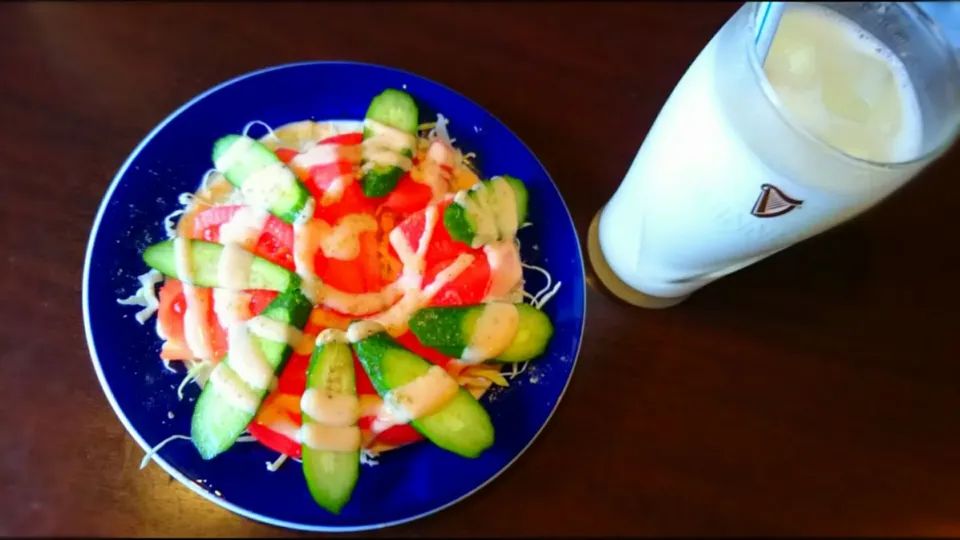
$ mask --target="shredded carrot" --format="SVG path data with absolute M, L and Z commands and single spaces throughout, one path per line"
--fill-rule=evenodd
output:
M 395 213 L 389 210 L 382 210 L 379 215 L 378 246 L 377 250 L 379 255 L 381 279 L 385 283 L 392 283 L 398 279 L 402 270 L 402 265 L 398 258 L 391 253 L 391 247 L 389 241 L 390 232 L 397 226 L 397 217 Z

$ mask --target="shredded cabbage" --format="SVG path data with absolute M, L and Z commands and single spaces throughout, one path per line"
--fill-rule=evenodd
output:
M 289 457 L 285 454 L 281 454 L 275 461 L 271 462 L 266 462 L 266 467 L 269 472 L 276 472 Z
M 375 466 L 379 464 L 377 460 L 378 454 L 367 449 L 361 449 L 360 456 L 360 463 L 366 465 L 371 466 Z
M 174 440 L 190 440 L 190 437 L 185 435 L 172 435 L 155 446 L 147 452 L 140 464 L 139 469 L 144 469 L 149 463 L 150 459 L 168 443 Z
M 144 307 L 136 313 L 135 318 L 139 324 L 143 324 L 157 311 L 159 304 L 155 291 L 155 286 L 163 280 L 163 275 L 156 270 L 151 270 L 137 277 L 141 285 L 134 295 L 126 298 L 117 300 L 118 304 L 125 305 L 134 305 Z
M 242 132 L 244 136 L 249 136 L 248 133 L 251 128 L 255 125 L 259 125 L 263 127 L 267 130 L 269 135 L 275 140 L 279 141 L 279 138 L 269 124 L 259 120 L 254 120 L 247 123 L 244 127 Z
M 183 400 L 183 390 L 190 382 L 195 381 L 202 389 L 214 366 L 213 362 L 205 361 L 196 362 L 192 361 L 184 361 L 188 368 L 187 374 L 181 382 L 177 389 L 178 400 Z

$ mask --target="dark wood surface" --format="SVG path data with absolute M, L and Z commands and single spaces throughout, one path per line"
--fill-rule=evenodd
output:
M 246 4 L 130 3 L 62 4 L 41 2 L 0 5 L 0 248 L 0 344 L 0 430 L 0 534 L 275 536 L 295 534 L 240 518 L 204 500 L 154 466 L 138 471 L 142 455 L 109 406 L 93 374 L 83 334 L 80 300 L 82 262 L 89 228 L 106 187 L 122 161 L 155 124 L 194 95 L 230 77 L 269 65 L 311 59 L 345 59 L 399 66 L 467 94 L 506 123 L 541 157 L 570 206 L 582 240 L 593 213 L 611 196 L 664 100 L 695 55 L 735 9 L 735 4 L 616 3 L 502 4 Z M 949 229 L 960 212 L 960 152 L 955 151 L 878 208 L 849 224 L 711 285 L 678 307 L 658 312 L 629 308 L 589 288 L 587 329 L 575 377 L 555 417 L 531 450 L 494 483 L 446 512 L 378 534 L 407 536 L 492 535 L 755 534 L 759 533 L 960 535 L 960 361 L 956 240 Z

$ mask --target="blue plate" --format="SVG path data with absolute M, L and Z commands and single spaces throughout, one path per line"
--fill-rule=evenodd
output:
M 212 143 L 222 135 L 239 132 L 249 120 L 259 119 L 273 126 L 305 119 L 362 119 L 371 98 L 387 87 L 404 88 L 419 104 L 421 121 L 432 121 L 438 111 L 451 120 L 450 131 L 460 149 L 476 152 L 478 169 L 487 177 L 507 173 L 524 179 L 530 192 L 529 219 L 534 225 L 519 231 L 524 262 L 547 268 L 563 285 L 544 309 L 557 328 L 546 355 L 537 359 L 508 388 L 490 392 L 482 400 L 490 413 L 497 433 L 495 445 L 476 460 L 465 459 L 423 442 L 383 454 L 375 467 L 364 466 L 352 499 L 338 516 L 330 514 L 311 501 L 299 464 L 291 460 L 271 474 L 264 465 L 278 455 L 256 443 L 241 443 L 211 461 L 203 461 L 188 440 L 174 440 L 160 450 L 154 459 L 170 474 L 207 499 L 238 514 L 276 526 L 315 531 L 354 531 L 395 525 L 431 514 L 464 499 L 504 471 L 533 441 L 553 413 L 571 377 L 579 350 L 585 315 L 585 285 L 583 261 L 575 228 L 558 190 L 532 152 L 499 120 L 465 97 L 441 85 L 403 71 L 372 65 L 334 62 L 293 64 L 270 68 L 238 77 L 201 94 L 165 119 L 134 150 L 109 186 L 92 229 L 84 269 L 83 304 L 86 335 L 94 366 L 106 396 L 128 431 L 145 450 L 176 434 L 189 435 L 190 419 L 198 388 L 190 384 L 181 403 L 175 391 L 184 374 L 165 371 L 158 357 L 161 343 L 154 332 L 155 318 L 141 326 L 133 319 L 138 307 L 117 305 L 117 298 L 129 296 L 139 287 L 135 277 L 147 270 L 140 256 L 148 245 L 166 238 L 161 219 L 178 207 L 178 194 L 196 189 L 203 173 L 210 168 Z M 536 293 L 546 281 L 541 274 L 526 270 L 527 290 Z

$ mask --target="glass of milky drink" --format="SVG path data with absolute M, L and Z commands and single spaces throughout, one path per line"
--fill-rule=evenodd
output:
M 858 215 L 901 187 L 946 150 L 956 138 L 960 121 L 960 59 L 933 22 L 912 3 L 792 3 L 746 3 L 718 32 L 690 66 L 663 107 L 614 196 L 592 221 L 588 242 L 589 254 L 598 278 L 618 297 L 645 308 L 676 305 L 702 286 Z M 780 22 L 769 22 L 772 5 Z

